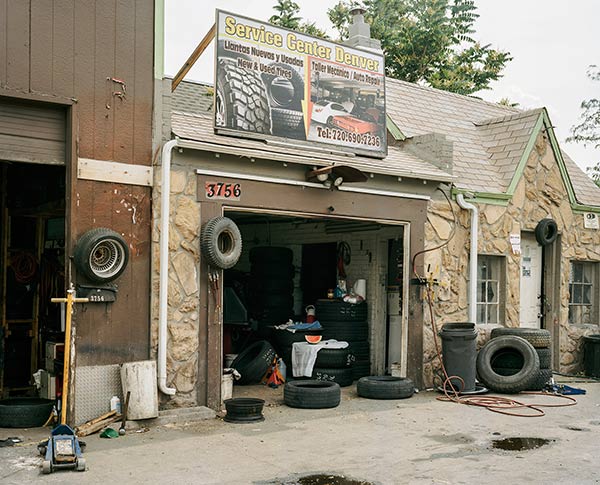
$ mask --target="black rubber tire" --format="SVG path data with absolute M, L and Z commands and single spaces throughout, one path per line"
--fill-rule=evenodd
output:
M 304 117 L 302 111 L 296 111 L 288 109 L 276 108 L 271 109 L 272 126 L 273 134 L 280 135 L 304 134 L 305 129 L 304 126 Z
M 413 381 L 407 378 L 388 376 L 367 376 L 359 379 L 357 383 L 357 393 L 359 396 L 371 399 L 404 399 L 412 396 L 415 390 Z
M 286 382 L 284 389 L 284 403 L 290 407 L 308 409 L 321 409 L 337 407 L 341 399 L 341 389 L 338 383 L 328 381 L 310 380 L 296 380 Z
M 129 248 L 127 243 L 121 235 L 111 229 L 105 228 L 95 228 L 84 233 L 79 239 L 75 247 L 73 256 L 75 265 L 82 276 L 93 282 L 103 283 L 112 281 L 122 275 L 126 268 L 129 258 Z
M 316 309 L 316 317 L 321 323 L 331 321 L 360 322 L 366 321 L 368 317 L 368 306 L 366 302 L 362 302 L 357 304 L 352 304 L 338 300 L 328 300 L 322 299 L 317 301 L 315 305 Z
M 252 269 L 255 270 L 254 265 L 259 266 L 263 264 L 269 265 L 270 264 L 281 266 L 291 265 L 293 258 L 293 252 L 290 248 L 282 247 L 260 246 L 262 247 L 255 247 L 251 248 L 249 258 L 250 256 L 250 261 L 253 265 Z
M 523 360 L 522 356 L 519 352 L 516 351 L 512 352 L 508 352 L 496 359 L 494 363 L 494 369 L 498 373 L 497 367 L 508 369 L 513 369 L 513 370 L 522 368 L 523 364 Z M 551 349 L 545 348 L 535 348 L 540 361 L 540 369 L 547 369 L 551 368 Z
M 33 428 L 43 426 L 50 416 L 54 405 L 54 401 L 46 399 L 23 397 L 21 398 L 13 398 L 0 400 L 0 428 Z
M 262 74 L 262 78 L 267 92 L 269 96 L 269 100 L 272 107 L 281 108 L 298 111 L 300 111 L 302 116 L 301 108 L 302 110 L 301 101 L 304 97 L 304 81 L 301 75 L 292 67 L 286 64 L 280 63 L 269 64 L 269 68 L 279 67 L 292 72 L 291 79 L 288 79 L 292 89 L 292 94 L 289 100 L 285 100 L 274 94 L 272 84 L 272 82 L 280 77 L 272 74 Z
M 242 252 L 242 238 L 238 227 L 231 219 L 224 217 L 216 217 L 209 220 L 203 227 L 201 231 L 201 239 L 200 244 L 202 252 L 209 266 L 224 269 L 232 268 L 236 264 L 240 257 Z
M 271 365 L 276 354 L 275 350 L 269 342 L 262 340 L 252 344 L 242 351 L 232 363 L 230 367 L 235 369 L 241 374 L 241 378 L 234 383 L 243 385 L 246 384 L 259 383 Z
M 535 229 L 535 236 L 538 243 L 543 246 L 549 245 L 555 241 L 558 235 L 558 228 L 557 224 L 553 219 L 549 218 L 544 219 L 540 220 Z
M 323 336 L 325 340 L 331 339 L 335 339 L 339 341 L 367 341 L 369 334 L 368 322 L 335 321 L 329 321 L 325 322 L 319 321 L 323 327 Z
M 252 70 L 239 67 L 235 61 L 228 59 L 219 59 L 217 73 L 216 94 L 215 125 L 219 127 L 264 134 L 271 134 L 271 127 L 270 110 L 267 93 L 263 82 L 258 73 Z
M 265 281 L 273 278 L 278 279 L 286 279 L 293 280 L 295 273 L 295 268 L 290 264 L 270 263 L 252 264 L 250 275 L 251 278 L 257 281 Z
M 287 278 L 272 277 L 274 278 L 262 279 L 255 279 L 250 281 L 249 286 L 250 291 L 259 294 L 266 294 L 279 293 L 292 294 L 294 287 L 293 279 L 285 277 Z
M 355 357 L 356 361 L 370 361 L 370 345 L 368 341 L 348 341 L 350 353 Z
M 528 391 L 540 391 L 544 389 L 546 385 L 551 379 L 553 375 L 553 371 L 550 369 L 540 369 L 538 373 L 533 377 L 527 388 Z
M 551 336 L 549 331 L 544 329 L 521 328 L 499 327 L 491 330 L 491 339 L 493 339 L 502 336 L 517 336 L 526 340 L 535 348 L 549 348 L 551 345 Z
M 550 348 L 536 348 L 536 351 L 538 355 L 540 362 L 540 369 L 551 369 L 552 365 L 552 363 L 551 359 L 552 353 Z
M 352 369 L 348 367 L 346 368 L 326 368 L 314 367 L 313 369 L 312 378 L 322 381 L 334 382 L 338 383 L 340 387 L 346 387 L 351 385 L 354 381 Z
M 354 356 L 356 361 L 370 361 L 370 343 L 365 340 L 361 341 L 348 341 L 351 354 Z
M 363 377 L 371 375 L 370 364 L 370 360 L 358 360 L 353 363 L 352 367 L 353 377 L 355 381 Z
M 333 349 L 323 348 L 318 351 L 315 363 L 315 367 L 329 369 L 342 369 L 351 367 L 356 358 L 350 353 L 349 347 L 341 349 Z
M 493 338 L 479 351 L 476 363 L 477 373 L 481 382 L 488 388 L 493 391 L 504 393 L 518 393 L 528 388 L 529 384 L 539 370 L 539 358 L 532 345 L 521 337 L 510 335 Z M 519 351 L 523 357 L 523 367 L 515 374 L 508 376 L 504 376 L 497 373 L 494 369 L 494 363 L 497 358 L 501 357 L 503 353 Z

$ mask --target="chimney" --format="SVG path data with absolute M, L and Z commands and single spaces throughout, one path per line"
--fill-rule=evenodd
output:
M 362 48 L 378 54 L 382 54 L 381 44 L 379 40 L 371 38 L 370 25 L 364 21 L 364 13 L 367 11 L 362 7 L 358 6 L 350 11 L 353 19 L 348 29 L 349 33 L 349 37 L 345 44 L 354 47 Z

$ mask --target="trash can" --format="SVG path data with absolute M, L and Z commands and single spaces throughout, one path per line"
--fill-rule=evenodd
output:
M 586 376 L 593 377 L 600 377 L 600 335 L 592 335 L 584 336 L 584 367 Z
M 476 390 L 476 360 L 477 356 L 476 345 L 477 330 L 475 328 L 475 323 L 447 323 L 443 325 L 439 334 L 442 339 L 442 345 L 443 363 L 449 376 L 457 376 L 462 378 L 464 382 L 464 388 L 459 380 L 455 379 L 451 380 L 452 385 L 461 392 L 471 392 Z

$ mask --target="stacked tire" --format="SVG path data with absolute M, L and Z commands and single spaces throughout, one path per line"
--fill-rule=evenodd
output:
M 347 341 L 349 345 L 349 352 L 354 358 L 351 368 L 353 381 L 370 374 L 370 349 L 368 339 L 369 332 L 368 321 L 368 304 L 364 302 L 353 304 L 337 300 L 317 300 L 316 305 L 316 316 L 323 327 L 323 340 L 334 339 L 340 341 Z
M 513 328 L 503 327 L 493 329 L 491 333 L 491 340 L 503 336 L 514 336 L 519 337 L 525 340 L 534 348 L 539 360 L 539 369 L 532 378 L 526 390 L 535 391 L 541 391 L 552 378 L 552 373 L 551 364 L 552 360 L 551 335 L 549 331 L 544 329 L 520 328 Z M 498 363 L 498 370 L 509 375 L 519 369 L 521 365 L 520 359 L 515 359 L 508 356 L 503 360 Z
M 350 386 L 354 380 L 354 374 L 353 369 L 354 357 L 351 353 L 349 347 L 342 349 L 330 349 L 324 348 L 319 350 L 311 378 L 324 381 L 336 382 L 341 387 Z
M 291 375 L 292 363 L 291 361 L 292 347 L 295 342 L 306 342 L 305 336 L 312 335 L 321 335 L 323 330 L 314 330 L 306 331 L 296 330 L 294 333 L 287 330 L 281 330 L 275 329 L 272 334 L 272 337 L 277 354 L 281 357 L 289 370 L 289 375 Z
M 294 316 L 293 306 L 294 268 L 292 264 L 293 254 L 291 249 L 283 247 L 255 247 L 250 250 L 251 274 L 249 285 L 249 304 L 250 316 L 259 323 L 259 334 L 268 335 L 267 327 L 282 324 Z

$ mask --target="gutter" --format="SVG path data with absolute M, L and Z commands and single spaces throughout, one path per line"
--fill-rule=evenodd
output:
M 471 220 L 469 271 L 468 300 L 469 300 L 468 319 L 469 322 L 476 323 L 476 311 L 477 303 L 476 299 L 477 291 L 477 268 L 478 246 L 478 208 L 473 204 L 466 202 L 462 193 L 456 194 L 456 200 L 460 208 L 471 211 Z
M 169 240 L 170 204 L 170 171 L 173 148 L 178 147 L 178 139 L 173 139 L 168 141 L 163 145 L 161 161 L 162 165 L 161 172 L 161 220 L 159 250 L 159 316 L 157 368 L 158 366 L 158 386 L 160 391 L 167 395 L 173 395 L 177 392 L 175 388 L 171 388 L 166 386 L 167 372 L 167 312 L 168 278 L 169 251 L 168 244 Z

